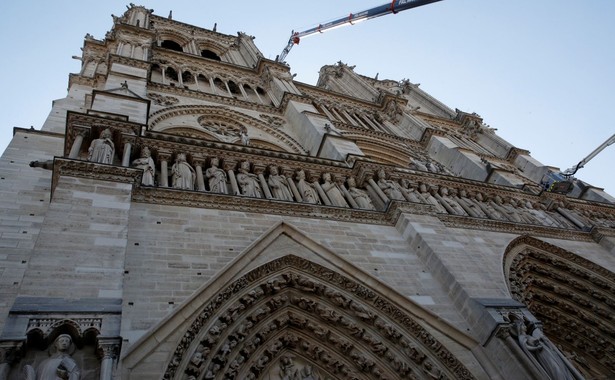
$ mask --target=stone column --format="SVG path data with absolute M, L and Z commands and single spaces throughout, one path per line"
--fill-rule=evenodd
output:
M 226 170 L 231 186 L 231 194 L 234 195 L 241 195 L 235 175 L 234 170 L 233 170 L 236 165 L 236 162 L 228 160 L 224 160 L 224 170 Z
M 348 202 L 351 206 L 353 208 L 358 209 L 360 208 L 354 199 L 346 188 L 341 182 L 339 185 L 339 186 Z
M 161 168 L 160 175 L 160 180 L 159 182 L 161 187 L 169 187 L 168 178 L 168 161 L 170 158 L 170 154 L 166 153 L 159 153 L 160 164 Z
M 129 142 L 125 142 L 124 147 L 122 161 L 122 166 L 125 167 L 129 167 L 130 165 L 130 160 L 132 144 Z
M 5 341 L 0 341 L 0 380 L 8 380 L 8 376 L 12 365 L 19 362 L 21 360 L 23 347 L 25 340 L 9 340 Z
M 254 173 L 257 174 L 265 197 L 267 199 L 273 199 L 273 197 L 271 193 L 266 180 L 263 173 L 264 171 L 264 167 L 256 166 L 255 164 L 254 169 Z
M 368 183 L 372 188 L 379 196 L 383 201 L 386 205 L 387 204 L 391 201 L 389 199 L 375 182 L 372 177 L 368 181 Z
M 199 158 L 194 158 L 193 162 L 195 166 L 197 185 L 197 190 L 200 191 L 206 191 L 203 173 L 202 169 L 203 159 Z
M 331 202 L 326 194 L 320 185 L 321 184 L 317 181 L 314 181 L 313 184 L 321 198 L 325 204 L 326 205 L 330 206 L 332 205 Z
M 88 132 L 89 131 L 85 129 L 81 129 L 77 131 L 76 132 L 76 136 L 70 151 L 69 153 L 69 157 L 67 158 L 73 159 L 77 159 L 81 150 L 82 143 L 85 136 Z
M 113 380 L 113 370 L 116 364 L 121 345 L 121 338 L 117 337 L 98 337 L 98 349 L 101 359 L 100 380 Z
M 302 202 L 303 200 L 300 194 L 292 177 L 293 175 L 293 171 L 291 170 L 283 170 L 283 174 L 284 174 L 287 180 L 287 182 L 297 202 Z

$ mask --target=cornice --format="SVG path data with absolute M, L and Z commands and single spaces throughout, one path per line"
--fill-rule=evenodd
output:
M 518 235 L 528 235 L 565 240 L 588 242 L 592 242 L 595 240 L 590 233 L 577 230 L 548 227 L 532 224 L 514 223 L 489 219 L 468 217 L 444 214 L 437 214 L 438 218 L 446 227 L 507 233 Z

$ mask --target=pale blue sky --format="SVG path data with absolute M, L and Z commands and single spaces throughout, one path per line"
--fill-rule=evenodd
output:
M 518 147 L 529 150 L 538 161 L 563 169 L 574 165 L 615 132 L 614 108 L 615 68 L 615 1 L 609 0 L 446 0 L 307 38 L 286 57 L 297 80 L 315 85 L 320 66 L 340 61 L 356 67 L 355 71 L 364 75 L 397 80 L 407 78 L 450 107 L 477 113 L 504 138 Z M 12 126 L 40 128 L 51 109 L 51 101 L 66 96 L 68 74 L 78 72 L 81 63 L 70 57 L 79 54 L 86 32 L 100 39 L 112 25 L 111 13 L 120 15 L 128 2 L 115 0 L 47 1 L 22 0 L 1 2 L 0 45 L 3 49 L 1 86 L 0 151 L 4 150 L 12 135 Z M 171 9 L 176 20 L 208 28 L 217 22 L 219 32 L 230 34 L 243 31 L 256 37 L 255 42 L 265 56 L 272 59 L 283 50 L 292 29 L 302 30 L 326 21 L 388 2 L 384 0 L 236 1 L 178 0 L 171 2 L 159 0 L 136 3 L 154 9 L 156 14 L 166 17 Z M 611 145 L 577 174 L 579 178 L 615 194 L 615 145 Z

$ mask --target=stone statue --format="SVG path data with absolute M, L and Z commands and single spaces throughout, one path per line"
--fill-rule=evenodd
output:
M 241 190 L 241 194 L 245 196 L 253 197 L 262 198 L 262 190 L 259 181 L 258 176 L 254 174 L 249 172 L 250 163 L 247 161 L 245 161 L 240 164 L 239 172 L 236 176 L 238 184 Z
M 431 189 L 424 183 L 420 183 L 419 186 L 420 195 L 423 199 L 425 203 L 430 204 L 434 206 L 437 212 L 442 213 L 449 213 L 438 201 L 432 194 L 431 192 L 435 193 L 435 189 Z
M 151 153 L 148 147 L 143 147 L 141 151 L 141 157 L 137 159 L 132 162 L 132 166 L 143 170 L 143 174 L 141 184 L 145 186 L 154 186 L 155 170 L 155 164 L 151 156 Z
M 356 187 L 356 182 L 354 178 L 350 177 L 347 181 L 349 187 L 348 191 L 359 207 L 359 208 L 371 210 L 376 210 L 373 204 L 366 191 Z
M 528 333 L 526 324 L 524 320 L 518 319 L 515 322 L 515 331 L 512 333 L 517 336 L 518 343 L 522 349 L 530 358 L 535 359 L 538 363 L 551 379 L 564 380 L 575 380 L 579 378 L 575 375 L 576 370 L 572 369 L 562 355 L 543 334 L 541 329 L 530 322 L 531 334 Z
M 247 146 L 250 144 L 250 140 L 247 129 L 245 126 L 243 126 L 240 131 L 240 137 L 242 145 Z
M 112 134 L 110 129 L 105 129 L 100 133 L 100 137 L 92 141 L 90 146 L 88 150 L 89 154 L 88 157 L 88 161 L 93 162 L 107 164 L 112 164 L 115 150 L 113 141 L 112 140 Z
M 348 206 L 341 192 L 336 183 L 333 182 L 331 178 L 331 174 L 327 172 L 323 174 L 324 183 L 322 184 L 322 188 L 325 192 L 331 202 L 333 206 L 344 207 L 348 207 Z
M 312 365 L 308 364 L 306 364 L 301 370 L 299 373 L 299 379 L 304 380 L 320 380 L 320 376 L 316 373 Z
M 303 199 L 303 202 L 315 204 L 320 204 L 320 201 L 317 192 L 314 188 L 314 186 L 305 180 L 306 176 L 304 170 L 299 170 L 296 177 L 298 181 L 297 188 L 300 194 Z
M 272 194 L 275 199 L 282 200 L 292 201 L 293 197 L 288 185 L 287 178 L 283 175 L 279 174 L 277 166 L 270 166 L 270 173 L 268 179 L 268 184 L 271 190 Z
M 218 167 L 219 163 L 219 159 L 215 157 L 210 162 L 211 166 L 206 170 L 205 175 L 208 179 L 209 189 L 212 192 L 217 193 L 228 194 L 227 181 L 227 176 L 224 170 Z
M 190 164 L 187 163 L 185 154 L 179 153 L 174 164 L 171 169 L 172 175 L 172 188 L 194 190 L 194 186 L 196 175 L 195 171 Z
M 56 380 L 60 379 L 69 380 L 79 380 L 81 377 L 80 369 L 70 355 L 70 350 L 72 346 L 72 339 L 70 335 L 66 334 L 60 334 L 55 340 L 49 351 L 51 356 L 40 364 L 36 370 L 30 365 L 24 366 L 23 375 L 25 380 Z M 56 351 L 52 355 L 51 351 Z
M 480 218 L 487 218 L 487 216 L 479 206 L 475 202 L 465 189 L 459 189 L 459 195 L 453 194 L 457 201 L 460 205 L 470 216 Z
M 401 191 L 400 185 L 394 181 L 386 179 L 386 174 L 384 169 L 380 169 L 377 175 L 378 179 L 377 184 L 387 196 L 391 200 L 405 200 L 405 199 Z
M 406 198 L 408 200 L 412 202 L 419 203 L 425 203 L 424 199 L 419 196 L 417 192 L 416 185 L 409 180 L 402 177 L 401 181 L 401 185 L 402 185 L 401 189 L 403 194 Z
M 445 186 L 441 186 L 438 192 L 433 195 L 447 211 L 449 214 L 462 216 L 466 216 L 467 214 L 465 211 L 455 199 L 449 195 L 449 189 Z

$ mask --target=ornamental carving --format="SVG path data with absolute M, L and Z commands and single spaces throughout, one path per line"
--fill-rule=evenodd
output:
M 407 378 L 474 379 L 473 375 L 432 335 L 418 321 L 381 295 L 338 273 L 317 264 L 295 256 L 289 255 L 274 260 L 245 274 L 209 300 L 184 334 L 166 368 L 164 379 L 217 378 L 242 379 L 257 379 L 304 373 L 318 374 L 319 378 L 352 379 L 380 379 Z
M 155 104 L 160 105 L 167 106 L 171 106 L 176 104 L 179 103 L 179 99 L 175 97 L 169 96 L 165 96 L 160 94 L 154 93 L 148 93 L 147 96 L 154 101 Z
M 526 304 L 528 308 L 543 324 L 545 334 L 564 351 L 577 358 L 605 378 L 615 377 L 615 325 L 612 321 L 612 317 L 615 313 L 615 274 L 600 266 L 568 251 L 528 236 L 523 236 L 512 241 L 504 256 L 505 262 L 504 269 L 513 298 Z M 576 366 L 590 379 L 596 375 L 580 366 Z

